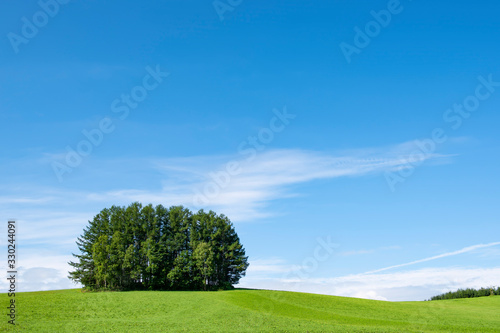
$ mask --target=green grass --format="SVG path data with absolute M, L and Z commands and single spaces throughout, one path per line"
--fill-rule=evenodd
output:
M 152 292 L 146 291 L 85 293 L 75 289 L 69 290 L 21 293 L 16 294 L 17 313 L 17 324 L 15 328 L 7 323 L 7 293 L 1 296 L 2 319 L 0 331 L 53 332 L 335 332 L 500 332 L 500 296 L 425 302 L 388 302 L 300 293 L 259 290 L 241 290 L 210 292 Z

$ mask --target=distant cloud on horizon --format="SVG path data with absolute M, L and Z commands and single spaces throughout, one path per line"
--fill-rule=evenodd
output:
M 290 265 L 280 258 L 251 260 L 247 275 L 242 281 L 242 287 L 297 291 L 343 296 L 395 301 L 424 300 L 441 293 L 452 291 L 462 288 L 475 288 L 500 286 L 498 279 L 500 275 L 500 267 L 483 268 L 450 267 L 426 268 L 388 273 L 380 273 L 392 269 L 399 268 L 488 248 L 500 245 L 500 241 L 495 243 L 473 245 L 454 251 L 398 265 L 391 266 L 358 274 L 352 274 L 338 277 L 308 278 L 309 274 L 295 274 L 298 270 L 296 265 Z M 364 250 L 362 251 L 348 251 L 354 254 L 370 253 L 375 250 Z M 338 255 L 346 255 L 346 252 L 342 252 Z M 398 246 L 392 246 L 393 250 Z
M 365 298 L 378 300 L 399 301 L 422 301 L 439 294 L 463 288 L 475 288 L 499 286 L 500 267 L 483 268 L 445 267 L 443 268 L 425 268 L 392 273 L 347 275 L 338 277 L 327 278 L 285 279 L 279 277 L 259 278 L 244 278 L 238 287 L 306 292 L 338 296 Z

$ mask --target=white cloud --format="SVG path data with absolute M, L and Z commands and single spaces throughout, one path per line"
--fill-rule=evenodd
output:
M 36 198 L 22 197 L 11 197 L 1 196 L 0 198 L 0 202 L 5 205 L 12 204 L 31 204 L 29 205 L 38 204 L 43 204 L 53 200 L 53 198 L 49 197 Z
M 46 290 L 62 289 L 77 288 L 82 286 L 73 283 L 68 277 L 68 271 L 72 268 L 66 263 L 75 259 L 70 255 L 61 255 L 55 254 L 51 251 L 41 250 L 25 252 L 19 259 L 20 266 L 17 268 L 18 276 L 16 289 L 20 292 Z M 8 290 L 8 282 L 5 278 L 0 281 L 0 289 L 4 290 Z
M 279 290 L 297 291 L 340 296 L 358 297 L 383 300 L 400 301 L 424 300 L 438 294 L 462 288 L 479 288 L 499 285 L 500 267 L 490 268 L 458 268 L 427 268 L 416 270 L 393 273 L 377 274 L 362 274 L 328 278 L 295 278 L 291 279 L 279 278 L 262 278 L 249 276 L 242 279 L 239 287 L 256 288 Z
M 395 265 L 375 270 L 366 273 L 364 274 L 368 274 L 380 272 L 392 269 L 397 268 L 408 266 L 416 264 L 430 261 L 447 257 L 461 254 L 474 251 L 475 250 L 492 247 L 495 246 L 500 245 L 500 242 L 493 242 L 495 243 L 484 244 L 480 244 L 471 246 L 455 251 L 434 256 L 414 261 L 402 264 Z
M 387 298 L 380 295 L 375 291 L 373 290 L 363 290 L 354 294 L 352 297 L 369 299 L 386 301 L 388 300 Z
M 273 258 L 269 260 L 260 259 L 255 262 L 258 268 L 254 270 L 249 269 L 247 275 L 241 282 L 242 287 L 297 291 L 344 296 L 396 301 L 409 300 L 422 300 L 427 299 L 435 295 L 461 288 L 477 288 L 495 286 L 499 286 L 500 267 L 492 268 L 427 268 L 416 270 L 382 274 L 380 272 L 466 253 L 481 249 L 488 249 L 495 246 L 500 245 L 500 241 L 495 243 L 472 245 L 459 250 L 402 264 L 363 273 L 330 278 L 324 278 L 312 277 L 314 272 L 308 272 L 307 274 L 293 273 L 295 266 L 287 265 L 285 261 L 278 258 Z M 361 251 L 349 251 L 346 255 L 359 253 Z M 250 267 L 255 263 L 251 260 Z M 388 249 L 395 249 L 394 245 Z
M 37 209 L 29 211 L 23 210 L 18 212 L 16 217 L 17 235 L 18 244 L 22 249 L 38 244 L 46 244 L 52 247 L 60 246 L 73 245 L 76 239 L 82 232 L 83 228 L 87 225 L 87 221 L 98 212 L 89 213 L 69 212 L 59 211 L 61 212 L 51 212 L 50 209 Z M 0 244 L 5 243 L 6 239 L 2 239 Z M 11 210 L 11 214 L 14 212 Z
M 247 274 L 254 276 L 260 275 L 261 276 L 266 276 L 271 274 L 284 273 L 290 272 L 298 269 L 294 266 L 286 264 L 285 260 L 278 258 L 271 258 L 269 259 L 263 259 L 251 260 L 249 268 L 247 270 Z
M 87 196 L 88 200 L 119 202 L 126 204 L 135 201 L 156 203 L 181 204 L 189 207 L 210 209 L 222 211 L 234 221 L 244 221 L 253 220 L 274 215 L 271 211 L 266 209 L 273 200 L 300 195 L 291 189 L 294 185 L 322 179 L 330 179 L 349 176 L 358 176 L 395 170 L 407 164 L 412 153 L 417 149 L 413 141 L 388 147 L 358 150 L 332 154 L 327 154 L 313 151 L 288 149 L 270 150 L 259 153 L 253 158 L 244 158 L 240 156 L 201 156 L 182 158 L 156 160 L 146 164 L 153 165 L 156 170 L 164 173 L 162 190 L 119 189 L 102 193 L 92 193 Z M 241 171 L 235 175 L 230 176 L 226 170 L 229 161 L 237 161 Z M 425 160 L 443 159 L 448 157 L 436 154 L 422 155 Z

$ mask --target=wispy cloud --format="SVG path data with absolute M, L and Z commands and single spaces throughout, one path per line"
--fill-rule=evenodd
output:
M 353 256 L 357 255 L 370 254 L 375 252 L 375 250 L 353 250 L 351 251 L 344 251 L 339 253 L 340 256 Z
M 53 198 L 49 197 L 36 198 L 24 197 L 13 197 L 1 196 L 0 199 L 0 203 L 5 205 L 12 204 L 41 204 L 49 202 L 53 200 Z
M 291 265 L 287 264 L 285 260 L 278 258 L 271 258 L 267 259 L 261 259 L 251 260 L 251 263 L 246 273 L 254 276 L 261 275 L 267 276 L 271 274 L 285 273 L 293 271 L 297 269 L 296 266 Z
M 481 244 L 475 245 L 463 248 L 459 250 L 438 255 L 405 263 L 391 266 L 371 271 L 364 273 L 367 274 L 371 274 L 389 270 L 392 269 L 399 268 L 412 265 L 430 261 L 443 258 L 457 255 L 473 251 L 479 249 L 491 247 L 495 246 L 500 245 L 500 242 L 493 242 L 495 243 Z
M 239 156 L 198 156 L 186 158 L 164 159 L 156 159 L 147 163 L 153 167 L 156 172 L 160 171 L 165 176 L 161 179 L 162 189 L 155 191 L 149 191 L 137 189 L 125 189 L 89 194 L 88 198 L 93 200 L 121 202 L 126 203 L 138 200 L 143 202 L 181 204 L 195 208 L 207 208 L 223 211 L 235 221 L 246 221 L 271 216 L 273 213 L 264 209 L 274 200 L 300 195 L 299 191 L 293 189 L 293 186 L 316 180 L 343 177 L 352 177 L 384 172 L 390 170 L 396 170 L 404 165 L 415 148 L 413 141 L 401 144 L 382 148 L 362 149 L 330 154 L 305 150 L 290 149 L 270 150 L 257 154 L 255 158 L 243 159 Z M 228 161 L 237 161 L 240 168 L 238 174 L 232 176 L 224 175 Z M 448 160 L 450 156 L 434 154 L 425 157 L 429 160 Z M 201 205 L 197 199 L 200 194 L 209 199 Z M 206 196 L 208 190 L 215 193 Z

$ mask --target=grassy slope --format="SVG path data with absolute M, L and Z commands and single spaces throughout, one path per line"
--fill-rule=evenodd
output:
M 258 290 L 242 290 L 211 292 L 121 292 L 83 293 L 78 289 L 46 292 L 20 293 L 16 297 L 18 316 L 16 330 L 35 332 L 313 332 L 500 332 L 500 296 L 427 302 L 403 302 L 397 303 L 299 293 Z M 7 295 L 2 293 L 0 303 L 2 310 L 0 331 L 14 331 L 6 322 Z

